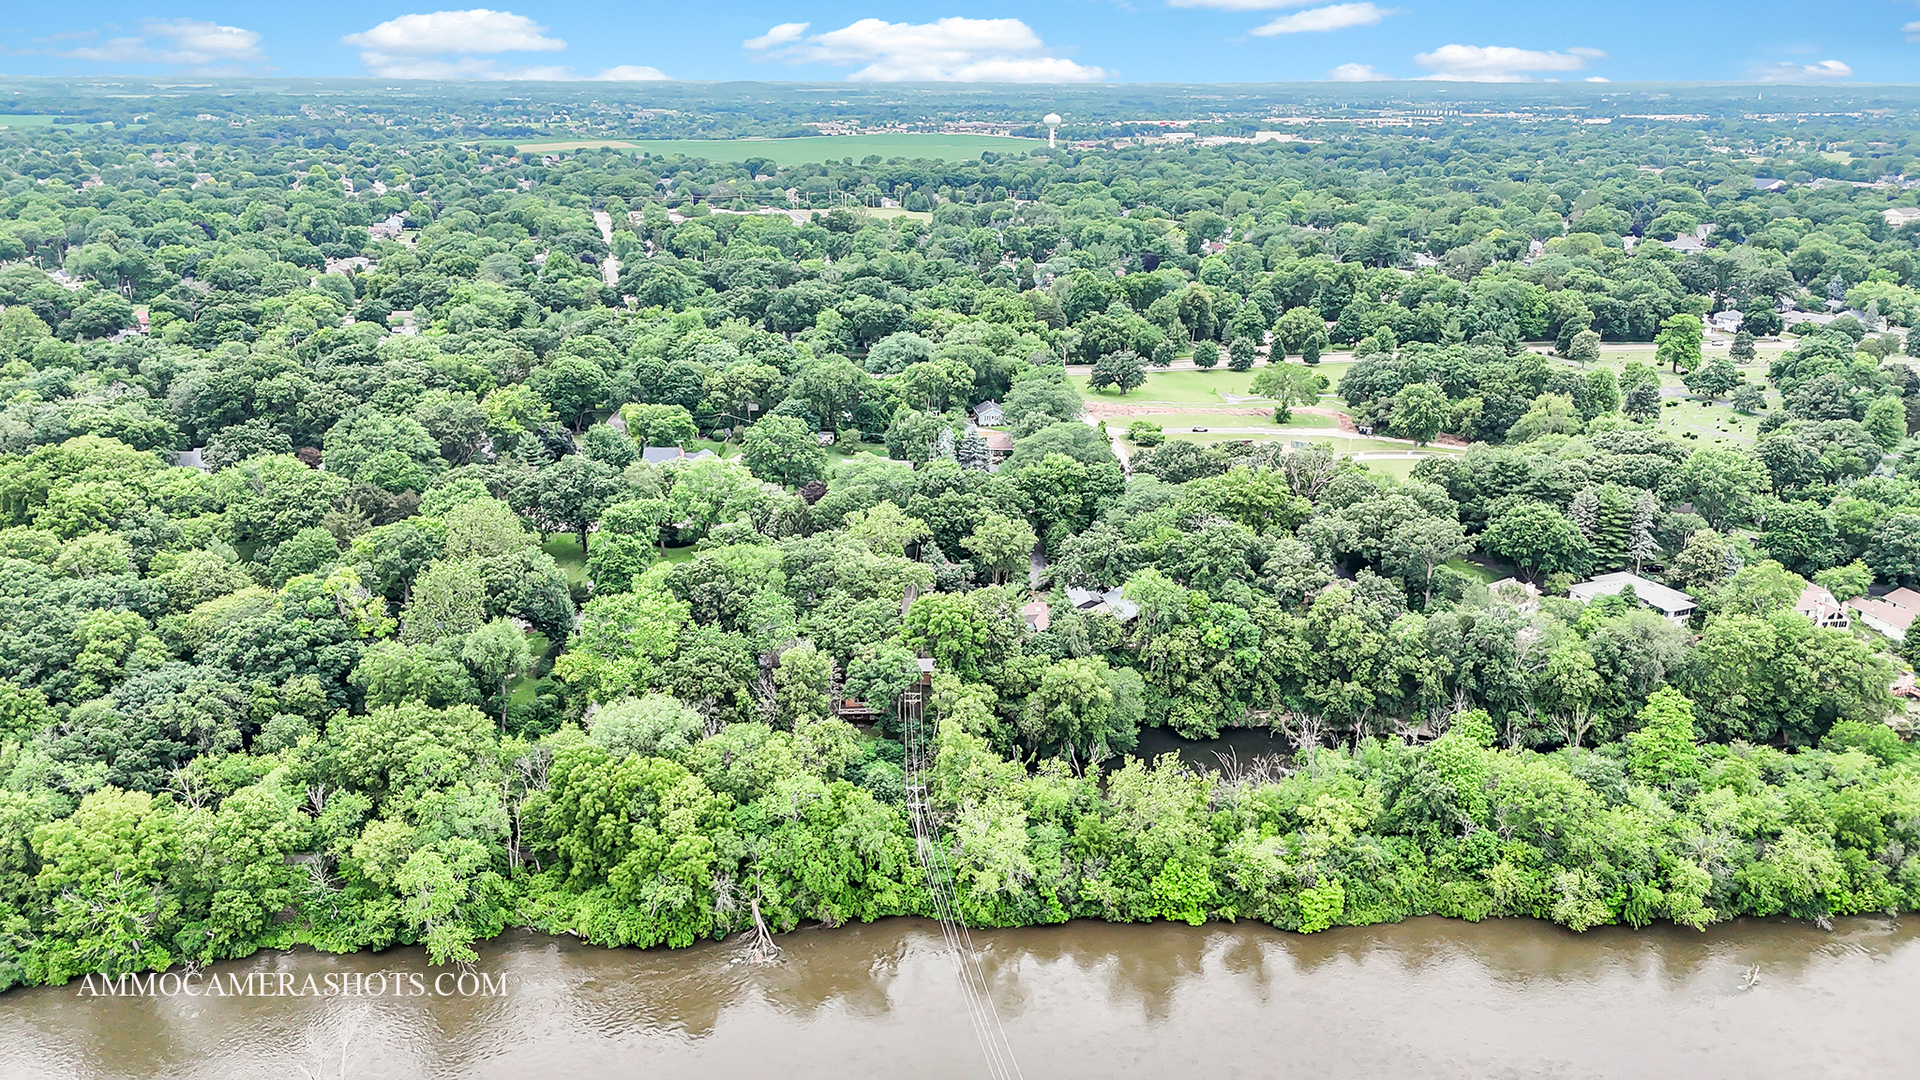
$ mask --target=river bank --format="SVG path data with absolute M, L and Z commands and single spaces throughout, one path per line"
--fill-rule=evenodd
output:
M 1909 1074 L 1920 1039 L 1909 1018 L 1920 984 L 1920 926 L 1877 918 L 1838 919 L 1833 933 L 1783 920 L 1738 920 L 1700 932 L 1668 926 L 1596 929 L 1580 935 L 1534 920 L 1419 920 L 1296 936 L 1253 924 L 1070 925 L 974 933 L 996 1004 L 1026 1075 L 1034 1078 L 1360 1076 L 1890 1077 Z M 91 998 L 71 986 L 7 993 L 0 1076 L 87 1080 L 325 1078 L 665 1078 L 844 1080 L 905 1074 L 939 1080 L 984 1076 L 949 958 L 932 923 L 892 918 L 868 925 L 802 931 L 782 937 L 779 963 L 747 964 L 737 939 L 679 950 L 611 950 L 517 931 L 482 945 L 476 971 L 508 981 L 502 996 Z M 208 969 L 208 974 L 341 974 L 429 970 L 422 949 L 370 954 L 269 953 Z

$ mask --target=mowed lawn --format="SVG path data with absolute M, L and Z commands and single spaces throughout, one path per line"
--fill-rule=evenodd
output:
M 783 167 L 850 158 L 859 160 L 870 155 L 950 161 L 977 159 L 984 152 L 1021 155 L 1046 144 L 1039 140 L 992 136 L 899 133 L 894 135 L 822 136 L 770 139 L 697 140 L 531 140 L 513 144 L 516 152 L 558 152 L 591 148 L 636 150 L 657 156 L 683 156 L 718 161 L 743 161 L 759 157 Z
M 1667 367 L 1656 369 L 1664 395 L 1658 429 L 1666 435 L 1700 445 L 1727 445 L 1752 446 L 1756 441 L 1759 416 L 1744 416 L 1733 410 L 1727 398 L 1707 403 L 1691 395 L 1684 386 L 1684 377 Z M 1790 346 L 1777 342 L 1762 342 L 1755 360 L 1734 365 L 1744 380 L 1764 387 L 1770 410 L 1780 408 L 1780 394 L 1768 384 L 1767 375 L 1770 362 Z M 1629 360 L 1652 367 L 1652 351 L 1622 351 L 1603 347 L 1600 360 L 1579 370 L 1602 368 L 1618 373 Z M 1727 347 L 1708 347 L 1703 350 L 1708 359 L 1728 356 Z
M 1143 420 L 1159 424 L 1170 434 L 1176 430 L 1187 430 L 1195 426 L 1218 428 L 1294 429 L 1299 428 L 1337 428 L 1337 421 L 1330 417 L 1294 411 L 1288 423 L 1281 425 L 1274 423 L 1270 408 L 1252 416 L 1239 411 L 1192 411 L 1171 409 L 1165 412 L 1151 411 L 1135 415 L 1103 417 L 1110 431 L 1123 433 L 1129 423 Z M 1251 406 L 1236 407 L 1243 410 Z
M 1146 383 L 1125 395 L 1112 390 L 1096 392 L 1085 389 L 1088 368 L 1075 368 L 1071 376 L 1088 396 L 1101 400 L 1132 403 L 1140 402 L 1209 405 L 1231 405 L 1224 394 L 1258 403 L 1252 388 L 1253 379 L 1268 365 L 1262 363 L 1245 372 L 1233 371 L 1223 366 L 1209 370 L 1166 370 L 1147 368 Z M 1315 370 L 1329 378 L 1329 394 L 1347 365 L 1320 365 Z

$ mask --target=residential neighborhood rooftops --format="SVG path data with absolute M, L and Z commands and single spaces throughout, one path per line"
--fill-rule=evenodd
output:
M 1869 625 L 1886 634 L 1904 634 L 1910 627 L 1916 616 L 1920 614 L 1920 608 L 1904 606 L 1889 602 L 1889 598 L 1855 597 L 1845 605 L 1854 610 Z
M 1576 584 L 1569 589 L 1569 597 L 1584 602 L 1589 602 L 1601 595 L 1616 595 L 1631 586 L 1641 602 L 1671 618 L 1690 614 L 1697 605 L 1693 597 L 1684 592 L 1628 572 L 1617 572 L 1595 576 L 1592 580 Z
M 1797 599 L 1795 606 L 1796 612 L 1812 620 L 1816 625 L 1845 629 L 1849 622 L 1844 606 L 1840 604 L 1829 590 L 1816 584 L 1808 584 Z

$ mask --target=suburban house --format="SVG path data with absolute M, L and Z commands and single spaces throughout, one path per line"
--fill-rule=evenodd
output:
M 1048 630 L 1050 623 L 1050 607 L 1045 600 L 1036 598 L 1020 609 L 1023 620 L 1028 629 L 1035 632 Z
M 1004 414 L 1000 406 L 989 399 L 976 405 L 969 410 L 975 424 L 981 427 L 1001 427 L 1005 422 Z
M 1795 605 L 1795 611 L 1811 620 L 1816 626 L 1844 630 L 1850 626 L 1850 620 L 1843 605 L 1839 603 L 1830 591 L 1818 585 L 1809 584 L 1801 593 Z
M 676 446 L 672 447 L 644 447 L 641 452 L 642 460 L 649 464 L 661 465 L 677 461 L 697 461 L 716 456 L 713 451 L 703 449 L 689 455 L 683 448 Z
M 1510 577 L 1489 584 L 1487 588 L 1492 599 L 1497 602 L 1507 604 L 1523 614 L 1532 614 L 1538 610 L 1540 595 L 1540 590 L 1532 584 Z
M 1713 313 L 1705 321 L 1706 328 L 1716 332 L 1732 334 L 1739 330 L 1743 320 L 1743 314 L 1735 309 Z
M 1077 609 L 1110 614 L 1123 623 L 1138 615 L 1138 605 L 1122 596 L 1122 590 L 1116 587 L 1103 592 L 1069 586 L 1066 591 L 1069 602 Z
M 1616 595 L 1631 587 L 1642 604 L 1656 611 L 1676 625 L 1684 625 L 1697 606 L 1694 598 L 1684 592 L 1628 572 L 1616 572 L 1597 576 L 1588 581 L 1575 584 L 1569 590 L 1568 596 L 1585 604 L 1603 595 Z
M 1879 598 L 1857 597 L 1847 601 L 1845 606 L 1853 611 L 1862 624 L 1897 642 L 1903 642 L 1909 627 L 1920 612 L 1920 594 L 1903 586 Z
M 1014 449 L 1014 441 L 1011 435 L 998 431 L 981 431 L 986 442 L 989 458 L 989 469 L 995 469 L 1011 455 Z

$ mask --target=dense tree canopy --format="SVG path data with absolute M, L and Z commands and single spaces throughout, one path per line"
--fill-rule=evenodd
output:
M 1548 917 L 1571 927 L 1920 908 L 1920 775 L 1891 686 L 1908 652 L 1863 628 L 1819 626 L 1794 608 L 1810 580 L 1847 598 L 1920 582 L 1920 380 L 1912 361 L 1920 235 L 1887 219 L 1912 143 L 1876 118 L 1775 126 L 1735 108 L 1714 131 L 1449 119 L 1409 132 L 1328 126 L 1325 139 L 1198 146 L 1135 143 L 943 161 L 734 162 L 600 150 L 514 155 L 455 126 L 539 131 L 532 104 L 435 102 L 413 117 L 369 97 L 285 119 L 279 94 L 205 103 L 224 128 L 159 98 L 135 125 L 0 130 L 0 987 L 214 960 L 301 942 L 332 951 L 421 943 L 442 963 L 512 924 L 639 946 L 931 910 L 913 841 L 894 707 L 934 664 L 924 703 L 938 724 L 928 806 L 970 922 L 1255 918 L 1302 932 L 1423 914 Z M 1282 420 L 1334 390 L 1353 424 L 1399 440 L 1379 462 L 1276 441 L 1161 436 L 1122 462 L 1080 390 L 1147 396 L 1164 369 L 1225 361 Z M 1143 727 L 1204 739 L 1236 725 L 1276 728 L 1293 752 L 1283 767 L 1216 774 L 1135 755 Z M 1568 600 L 1573 577 L 1629 569 L 1692 593 L 1699 607 L 1679 626 L 1623 596 Z M 1688 392 L 1761 417 L 1708 440 L 1658 422 Z M 717 131 L 786 134 L 786 103 L 703 120 Z M 1712 222 L 1698 251 L 1661 244 Z M 632 122 L 690 134 L 671 111 Z M 1545 591 L 1485 587 L 1514 573 Z

